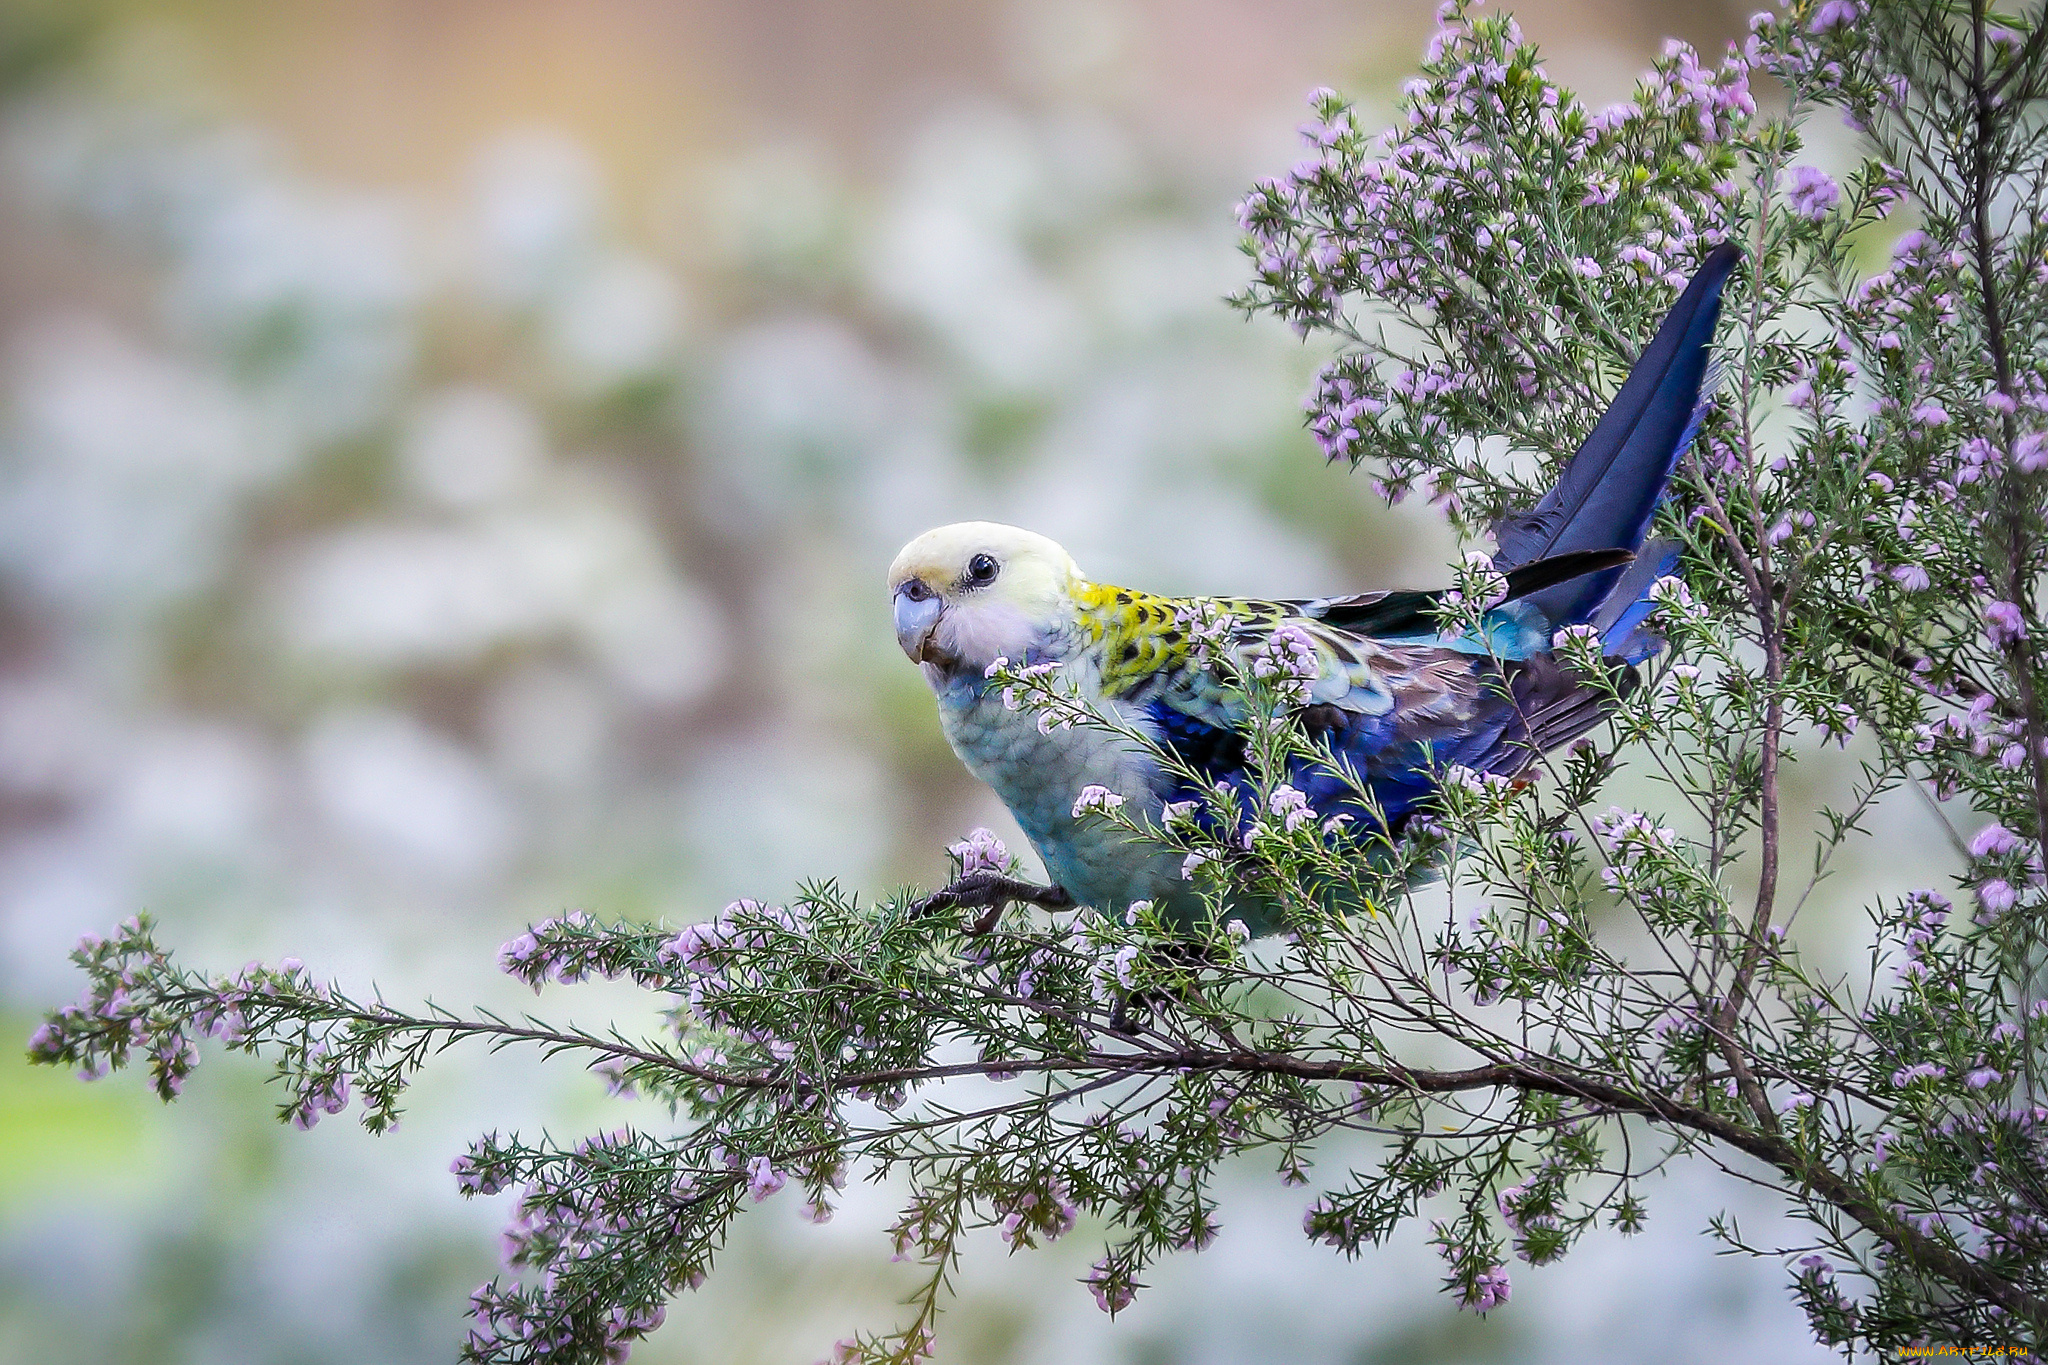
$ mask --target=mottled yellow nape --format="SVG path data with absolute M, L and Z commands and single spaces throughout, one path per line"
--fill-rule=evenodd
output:
M 1189 652 L 1187 627 L 1180 619 L 1184 601 L 1111 585 L 1084 584 L 1075 593 L 1078 623 L 1101 652 L 1103 691 L 1110 696 L 1120 696 L 1166 667 L 1178 665 Z

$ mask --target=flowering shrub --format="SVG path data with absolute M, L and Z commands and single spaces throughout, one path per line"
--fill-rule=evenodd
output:
M 1107 1313 L 1130 1305 L 1152 1260 L 1212 1242 L 1217 1163 L 1263 1150 L 1289 1183 L 1307 1183 L 1317 1140 L 1341 1129 L 1383 1134 L 1379 1164 L 1334 1178 L 1307 1205 L 1306 1234 L 1349 1255 L 1426 1218 L 1457 1304 L 1484 1313 L 1512 1304 L 1512 1262 L 1552 1263 L 1597 1226 L 1628 1235 L 1648 1217 L 1640 1181 L 1674 1153 L 1695 1152 L 1776 1187 L 1811 1231 L 1803 1246 L 1759 1247 L 1717 1222 L 1731 1247 L 1779 1257 L 1820 1341 L 1853 1349 L 2037 1343 L 2048 1326 L 2048 1011 L 2041 985 L 2048 738 L 2036 622 L 2048 440 L 2047 25 L 1974 8 L 1800 1 L 1712 67 L 1677 45 L 1626 103 L 1596 115 L 1548 78 L 1510 20 L 1450 5 L 1391 134 L 1370 136 L 1336 95 L 1317 95 L 1308 158 L 1243 203 L 1254 280 L 1239 304 L 1346 343 L 1310 397 L 1309 424 L 1329 458 L 1369 464 L 1389 498 L 1420 490 L 1469 532 L 1525 506 L 1574 446 L 1695 261 L 1723 239 L 1747 249 L 1724 329 L 1725 380 L 1664 517 L 1684 561 L 1654 594 L 1673 662 L 1633 690 L 1603 668 L 1597 634 L 1561 633 L 1558 655 L 1610 690 L 1612 742 L 1581 741 L 1526 784 L 1457 771 L 1399 837 L 1314 817 L 1284 774 L 1316 742 L 1299 723 L 1299 653 L 1283 634 L 1248 671 L 1250 767 L 1270 776 L 1250 817 L 1189 801 L 1143 835 L 1173 843 L 1219 912 L 1189 937 L 1144 905 L 992 914 L 982 934 L 904 893 L 869 905 L 829 884 L 674 931 L 565 916 L 506 944 L 500 965 L 537 990 L 596 977 L 630 980 L 673 1001 L 662 1035 L 643 1040 L 356 1000 L 292 962 L 217 977 L 177 966 L 141 919 L 76 951 L 88 992 L 37 1030 L 31 1055 L 94 1076 L 135 1061 L 175 1098 L 208 1039 L 276 1060 L 281 1117 L 305 1128 L 352 1105 L 380 1132 L 430 1052 L 463 1037 L 572 1053 L 653 1106 L 647 1126 L 565 1146 L 487 1135 L 453 1167 L 465 1195 L 515 1194 L 505 1276 L 477 1291 L 469 1360 L 614 1361 L 659 1323 L 668 1297 L 704 1282 L 730 1220 L 791 1186 L 822 1221 L 846 1179 L 904 1178 L 893 1251 L 930 1269 L 904 1325 L 844 1342 L 842 1357 L 907 1361 L 931 1354 L 946 1280 L 967 1230 L 991 1226 L 1015 1249 L 1085 1234 L 1105 1244 L 1085 1283 Z M 1949 821 L 1972 914 L 1928 888 L 1872 906 L 1869 969 L 1845 978 L 1811 968 L 1786 930 L 1878 799 L 1909 786 Z M 1842 742 L 1864 735 L 1854 798 L 1794 854 L 1783 779 L 1802 739 Z M 998 664 L 990 676 L 1045 725 L 1102 725 L 1052 670 Z M 1801 120 L 1830 110 L 1863 132 L 1871 155 L 1842 182 L 1799 160 Z M 1602 796 L 1622 753 L 1643 752 L 1669 793 L 1666 810 L 1628 809 Z M 1224 887 L 1272 898 L 1295 932 L 1260 947 L 1222 913 Z M 1002 843 L 980 830 L 950 850 L 963 878 L 1015 879 Z M 1490 567 L 1468 563 L 1444 611 L 1469 615 L 1498 593 Z M 1749 90 L 1758 71 L 1784 86 L 1789 111 L 1766 117 Z M 1113 795 L 1085 788 L 1074 812 L 1131 825 Z M 1467 913 L 1443 918 L 1417 888 L 1434 876 Z M 1184 623 L 1205 645 L 1229 636 L 1223 617 Z M 1534 461 L 1501 460 L 1482 441 L 1501 433 Z M 1411 1034 L 1455 1063 L 1420 1065 Z

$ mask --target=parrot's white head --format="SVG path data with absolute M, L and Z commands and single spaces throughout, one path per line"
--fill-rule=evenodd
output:
M 895 630 L 902 649 L 914 661 L 927 666 L 928 675 L 984 670 L 999 656 L 1019 662 L 1072 609 L 1074 586 L 1086 581 L 1067 551 L 1049 538 L 1027 530 L 990 522 L 965 522 L 937 528 L 916 538 L 899 553 L 889 571 Z

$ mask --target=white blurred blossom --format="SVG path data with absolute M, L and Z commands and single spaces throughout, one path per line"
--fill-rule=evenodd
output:
M 513 853 L 517 824 L 510 804 L 473 752 L 406 713 L 383 709 L 339 711 L 319 721 L 304 741 L 302 759 L 305 784 L 316 810 L 393 880 L 422 875 L 453 883 L 473 882 L 498 873 Z
M 415 405 L 405 421 L 398 452 L 407 481 L 429 500 L 455 510 L 504 501 L 530 488 L 547 460 L 546 437 L 532 409 L 511 394 L 467 383 L 434 392 Z
M 73 316 L 49 319 L 12 338 L 6 365 L 7 411 L 0 444 L 0 567 L 51 600 L 95 617 L 148 609 L 199 587 L 219 572 L 228 552 L 227 540 L 240 501 L 289 470 L 289 455 L 268 426 L 219 374 L 185 359 L 154 352 L 97 319 Z

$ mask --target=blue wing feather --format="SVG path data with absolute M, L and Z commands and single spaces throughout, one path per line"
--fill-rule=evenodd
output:
M 1663 644 L 1641 628 L 1652 607 L 1646 592 L 1678 562 L 1675 543 L 1642 544 L 1657 506 L 1706 409 L 1700 398 L 1724 284 L 1741 253 L 1724 245 L 1709 256 L 1644 351 L 1606 414 L 1537 506 L 1498 524 L 1496 566 L 1518 586 L 1476 633 L 1440 634 L 1433 612 L 1439 593 L 1386 593 L 1259 605 L 1258 621 L 1234 642 L 1241 665 L 1276 629 L 1294 627 L 1315 642 L 1322 667 L 1302 716 L 1329 760 L 1294 759 L 1285 778 L 1324 817 L 1340 813 L 1395 828 L 1428 797 L 1449 764 L 1503 776 L 1522 772 L 1540 753 L 1580 735 L 1605 717 L 1605 693 L 1553 660 L 1549 643 L 1557 626 L 1590 621 L 1600 630 L 1620 685 L 1634 686 L 1636 665 Z M 1225 789 L 1236 796 L 1238 835 L 1256 812 L 1258 792 L 1241 735 L 1242 695 L 1212 677 L 1204 683 L 1184 677 L 1145 706 L 1159 737 L 1200 780 L 1169 774 L 1164 799 L 1187 800 Z

